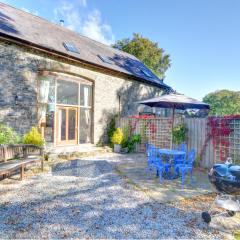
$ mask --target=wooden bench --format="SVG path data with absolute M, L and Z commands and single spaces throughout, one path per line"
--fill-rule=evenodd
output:
M 4 178 L 8 176 L 13 172 L 19 169 L 20 169 L 20 179 L 22 180 L 24 177 L 24 172 L 27 165 L 39 162 L 41 163 L 41 168 L 43 172 L 43 168 L 44 156 L 43 147 L 39 147 L 34 145 L 16 144 L 10 144 L 8 145 L 0 145 L 0 175 Z

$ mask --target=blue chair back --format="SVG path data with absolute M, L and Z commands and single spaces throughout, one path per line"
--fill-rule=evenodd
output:
M 177 163 L 185 163 L 186 161 L 186 154 L 184 155 L 179 155 L 181 156 L 177 155 L 173 157 L 174 163 L 174 164 Z
M 187 147 L 186 143 L 182 143 L 178 146 L 178 150 L 181 151 L 187 152 Z
M 187 163 L 189 165 L 193 165 L 194 161 L 195 161 L 196 153 L 194 149 L 191 149 L 188 154 Z
M 160 157 L 159 153 L 157 148 L 153 147 L 151 147 L 149 151 L 149 160 L 150 162 L 155 164 L 159 164 L 161 160 Z
M 154 145 L 152 144 L 146 143 L 146 152 L 147 156 L 149 156 L 151 148 L 154 148 Z
M 161 151 L 159 150 L 158 149 L 158 154 L 157 159 L 158 157 L 158 161 L 161 165 L 163 162 L 163 154 L 159 152 Z M 165 161 L 168 162 L 168 159 L 165 158 Z M 165 154 L 165 156 L 166 156 L 166 155 Z

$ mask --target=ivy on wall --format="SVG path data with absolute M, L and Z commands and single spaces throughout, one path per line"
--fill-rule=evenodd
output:
M 208 120 L 207 124 L 208 128 L 208 133 L 201 151 L 200 156 L 201 160 L 204 154 L 209 141 L 212 141 L 215 150 L 219 149 L 219 156 L 221 161 L 224 161 L 229 155 L 229 148 L 230 144 L 229 137 L 233 130 L 230 126 L 231 121 L 236 119 L 240 119 L 240 115 L 226 115 L 228 116 L 220 117 L 209 117 Z
M 182 144 L 180 143 L 186 142 L 187 138 L 187 128 L 185 124 L 180 124 L 174 127 L 172 132 L 173 138 L 173 143 L 177 145 Z

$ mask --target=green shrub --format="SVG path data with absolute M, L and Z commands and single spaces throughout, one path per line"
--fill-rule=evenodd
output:
M 240 164 L 240 159 L 237 159 L 233 162 L 236 164 Z
M 201 158 L 200 154 L 198 155 L 197 156 L 194 162 L 194 166 L 196 167 L 200 167 Z
M 111 147 L 112 145 L 111 139 L 113 135 L 113 134 L 116 129 L 116 119 L 115 121 L 116 117 L 113 117 L 110 121 L 107 127 L 107 132 L 108 140 Z
M 14 144 L 19 143 L 21 139 L 13 129 L 3 124 L 0 124 L 0 144 Z
M 128 148 L 128 152 L 133 152 L 135 148 L 135 146 L 137 143 L 141 143 L 141 136 L 140 134 L 136 134 L 132 136 L 127 138 L 128 139 L 123 139 L 122 144 L 121 144 L 123 148 L 127 147 Z
M 128 152 L 132 152 L 135 148 L 135 146 L 137 143 L 141 143 L 141 136 L 140 134 L 136 134 L 134 135 L 129 139 L 128 148 Z
M 39 146 L 43 146 L 44 144 L 44 139 L 36 127 L 32 127 L 30 131 L 24 135 L 23 139 L 23 143 L 26 144 L 31 144 Z
M 123 139 L 121 145 L 123 148 L 127 147 L 129 136 L 129 127 L 127 126 L 123 128 Z
M 117 128 L 114 132 L 112 137 L 111 140 L 112 144 L 121 144 L 123 139 L 123 133 L 121 129 L 119 128 Z
M 173 133 L 172 131 L 173 137 L 173 143 L 179 145 L 181 143 L 186 141 L 187 135 L 187 128 L 185 124 L 179 124 L 179 125 L 173 128 Z

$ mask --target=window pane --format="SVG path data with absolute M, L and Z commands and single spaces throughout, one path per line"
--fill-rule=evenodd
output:
M 46 77 L 42 78 L 44 77 L 40 78 L 39 96 L 39 102 L 42 103 L 47 103 L 48 101 L 49 87 L 50 83 L 48 78 Z
M 87 143 L 91 142 L 91 110 L 82 108 L 80 110 L 80 122 L 79 135 L 80 137 L 79 142 L 82 143 Z
M 76 110 L 72 109 L 69 109 L 68 112 L 68 140 L 75 140 L 76 138 Z
M 66 109 L 59 109 L 58 114 L 58 123 L 59 121 L 58 125 L 59 127 L 58 134 L 58 139 L 62 140 L 62 141 L 66 140 Z
M 74 105 L 78 105 L 78 83 L 73 82 L 69 81 L 58 80 L 57 83 L 57 103 L 64 104 Z
M 80 105 L 86 107 L 90 107 L 92 104 L 92 86 L 81 84 L 80 87 Z
M 49 93 L 48 96 L 48 103 L 55 103 L 55 80 L 54 79 L 50 79 Z
M 54 103 L 55 101 L 55 80 L 48 76 L 49 77 L 40 77 L 39 80 L 39 102 L 42 103 Z
M 47 109 L 46 115 L 46 119 L 45 136 L 45 141 L 48 142 L 53 142 L 54 138 L 54 113 L 55 111 L 54 106 L 56 105 L 52 104 L 48 104 Z

